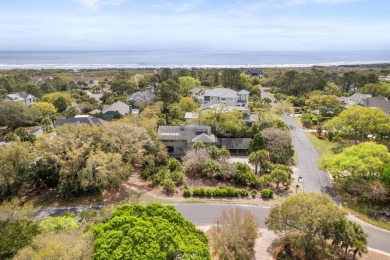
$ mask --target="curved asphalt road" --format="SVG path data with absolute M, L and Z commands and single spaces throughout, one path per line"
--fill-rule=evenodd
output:
M 290 128 L 290 133 L 295 152 L 297 157 L 298 163 L 297 167 L 300 175 L 302 176 L 302 184 L 304 192 L 311 192 L 323 194 L 327 194 L 332 197 L 336 204 L 341 205 L 328 174 L 317 167 L 318 163 L 320 159 L 320 155 L 304 131 L 295 121 L 290 115 L 283 115 L 282 117 L 284 121 Z M 360 224 L 368 235 L 368 246 L 373 249 L 379 250 L 390 254 L 390 232 L 367 223 L 349 214 L 348 218 Z M 268 93 L 263 91 L 261 96 L 270 98 L 271 100 L 275 99 Z
M 317 166 L 320 156 L 315 148 L 301 128 L 290 116 L 284 115 L 283 119 L 289 126 L 292 139 L 298 161 L 298 168 L 303 180 L 302 184 L 304 192 L 313 192 L 317 193 L 328 194 L 338 203 L 337 197 L 333 189 L 331 181 L 328 175 L 323 171 L 319 170 Z M 264 221 L 269 212 L 269 207 L 252 206 L 225 204 L 192 203 L 187 204 L 178 204 L 174 205 L 176 209 L 182 213 L 183 217 L 199 226 L 215 224 L 217 219 L 225 208 L 229 208 L 240 207 L 253 213 L 256 217 L 261 227 L 265 226 Z M 370 248 L 384 252 L 390 255 L 390 232 L 379 228 L 362 221 L 353 216 L 348 216 L 348 218 L 361 224 L 368 235 L 368 245 Z M 92 206 L 88 207 L 80 206 L 81 207 L 58 208 L 45 208 L 40 211 L 38 218 L 42 218 L 46 216 L 57 216 L 62 215 L 68 211 L 77 213 L 86 208 L 98 209 L 102 206 Z M 268 93 L 263 92 L 261 96 L 273 99 Z

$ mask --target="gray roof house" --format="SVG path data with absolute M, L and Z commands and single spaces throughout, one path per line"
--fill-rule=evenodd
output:
M 125 115 L 130 113 L 131 109 L 132 108 L 128 105 L 120 101 L 118 101 L 110 105 L 104 105 L 102 110 L 102 114 L 103 113 L 107 115 L 113 116 L 117 110 L 121 115 Z
M 223 88 L 214 88 L 216 89 L 206 90 L 204 95 L 200 97 L 200 99 L 204 105 L 224 104 L 228 106 L 241 107 L 248 107 L 249 96 L 249 92 L 245 90 L 240 90 L 242 91 L 237 92 L 231 89 Z
M 250 69 L 246 69 L 243 73 L 248 76 L 251 77 L 256 77 L 263 78 L 264 76 L 263 72 L 259 69 L 251 68 Z
M 158 139 L 163 142 L 166 146 L 168 151 L 169 156 L 176 157 L 180 157 L 184 155 L 186 150 L 192 147 L 193 143 L 200 141 L 207 146 L 211 146 L 211 145 L 216 143 L 216 138 L 211 132 L 211 127 L 207 126 L 189 125 L 187 126 L 159 126 L 158 131 Z
M 8 94 L 7 97 L 10 100 L 16 102 L 20 102 L 24 104 L 24 105 L 28 107 L 31 106 L 36 103 L 36 97 L 30 94 L 23 92 L 19 92 L 21 93 Z
M 154 103 L 155 101 L 155 99 L 154 88 L 149 88 L 144 91 L 140 92 L 136 92 L 128 96 L 127 95 L 127 99 L 133 103 L 133 108 L 143 108 L 150 104 Z
M 53 127 L 58 127 L 62 126 L 66 124 L 72 124 L 70 123 L 76 124 L 80 124 L 97 125 L 101 125 L 105 123 L 107 123 L 107 121 L 97 118 L 87 115 L 78 115 L 73 118 L 64 118 L 56 119 L 53 124 L 55 126 Z
M 231 154 L 238 154 L 247 155 L 248 153 L 249 145 L 252 139 L 250 138 L 221 138 L 221 146 L 227 149 L 228 149 Z
M 365 107 L 376 108 L 378 108 L 382 110 L 387 114 L 390 114 L 390 101 L 386 98 L 382 96 L 378 96 L 374 97 L 371 97 L 363 98 L 360 104 L 361 105 Z
M 341 101 L 341 102 L 344 107 L 347 108 L 351 106 L 355 106 L 360 104 L 364 98 L 372 97 L 372 95 L 368 94 L 355 93 L 349 97 L 342 96 L 337 98 Z

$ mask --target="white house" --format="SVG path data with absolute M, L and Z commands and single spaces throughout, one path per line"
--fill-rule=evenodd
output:
M 7 95 L 7 98 L 11 100 L 11 101 L 20 102 L 24 104 L 25 106 L 29 107 L 36 103 L 36 97 L 30 94 L 23 92 L 19 92 L 21 93 L 16 93 Z
M 214 88 L 216 89 L 206 90 L 205 94 L 199 99 L 202 101 L 203 105 L 225 104 L 228 106 L 244 107 L 248 107 L 249 96 L 249 92 L 245 90 L 240 90 L 242 91 L 237 92 L 231 89 L 223 88 Z

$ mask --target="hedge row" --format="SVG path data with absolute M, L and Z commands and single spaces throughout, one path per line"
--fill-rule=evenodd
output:
M 248 196 L 248 192 L 244 189 L 236 189 L 232 187 L 222 188 L 216 188 L 206 189 L 202 187 L 200 188 L 196 188 L 192 189 L 192 191 L 189 189 L 185 189 L 183 193 L 184 198 L 185 197 L 195 196 L 202 197 L 231 197 Z

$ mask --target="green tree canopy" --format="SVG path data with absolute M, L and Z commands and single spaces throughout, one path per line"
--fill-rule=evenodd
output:
M 29 187 L 32 173 L 31 168 L 35 158 L 32 149 L 31 145 L 28 143 L 16 143 L 8 147 L 0 146 L 0 195 L 4 197 L 18 194 L 24 190 Z
M 326 127 L 328 131 L 336 134 L 340 134 L 345 137 L 354 140 L 356 143 L 360 140 L 366 140 L 369 134 L 376 135 L 378 140 L 382 137 L 388 137 L 390 133 L 390 116 L 385 114 L 382 110 L 375 108 L 366 108 L 359 106 L 353 106 L 343 111 L 337 116 L 333 118 L 327 123 Z
M 149 164 L 153 165 L 160 163 L 166 158 L 166 154 L 162 152 L 158 143 L 150 137 L 146 130 L 124 122 L 114 122 L 104 126 L 90 126 L 83 124 L 79 125 L 69 124 L 56 129 L 57 136 L 53 139 L 49 137 L 38 139 L 36 146 L 38 155 L 42 160 L 47 152 L 51 151 L 50 158 L 46 158 L 45 161 L 37 160 L 43 166 L 49 162 L 57 167 L 51 167 L 49 172 L 38 167 L 42 182 L 53 186 L 58 178 L 58 191 L 65 196 L 73 196 L 78 195 L 84 192 L 89 193 L 98 193 L 107 188 L 118 188 L 121 184 L 131 173 L 131 167 L 138 167 Z M 53 179 L 49 176 L 53 173 Z M 55 177 L 59 174 L 59 178 Z
M 194 78 L 190 76 L 183 76 L 178 78 L 180 87 L 180 90 L 183 95 L 185 95 L 189 92 L 188 91 L 197 86 L 200 86 L 201 84 L 199 80 Z
M 338 100 L 337 96 L 333 95 L 313 95 L 308 99 L 305 101 L 306 105 L 312 110 L 318 110 L 320 115 L 324 115 L 331 111 L 332 111 L 333 114 L 337 114 L 341 111 L 342 107 L 341 101 Z
M 386 146 L 370 142 L 368 143 L 364 143 L 352 146 L 343 150 L 341 153 L 322 159 L 320 166 L 327 170 L 335 176 L 339 178 L 357 177 L 366 179 L 366 180 L 378 177 L 382 172 L 386 164 L 390 162 L 390 154 Z
M 111 83 L 111 88 L 112 92 L 117 94 L 120 95 L 124 95 L 131 94 L 137 91 L 138 90 L 138 86 L 136 82 L 133 80 L 119 79 L 117 79 L 112 82 Z
M 218 135 L 223 135 L 224 132 L 229 132 L 233 136 L 238 137 L 242 136 L 245 124 L 242 119 L 243 115 L 240 111 L 236 110 L 230 111 L 226 111 L 226 107 L 221 105 L 213 108 L 205 112 L 202 112 L 198 118 L 193 120 L 195 122 L 199 122 L 212 128 L 212 132 Z
M 200 107 L 200 105 L 194 101 L 194 99 L 190 97 L 182 97 L 179 101 L 177 105 L 182 112 L 191 112 L 195 110 Z
M 51 103 L 47 102 L 38 102 L 34 104 L 33 104 L 32 108 L 39 110 L 44 117 L 48 116 L 57 112 L 57 110 L 55 106 Z
M 141 260 L 158 259 L 164 260 L 173 259 L 211 259 L 205 234 L 196 228 L 194 224 L 185 220 L 172 206 L 163 206 L 159 204 L 149 204 L 148 206 L 134 205 L 122 205 L 112 212 L 111 217 L 106 223 L 99 224 L 92 229 L 96 236 L 94 242 L 95 250 L 94 259 L 137 259 Z
M 75 102 L 74 98 L 72 98 L 71 94 L 67 92 L 55 92 L 53 93 L 46 94 L 42 97 L 42 101 L 54 104 L 55 101 L 60 97 L 61 97 L 65 100 L 66 106 L 70 106 L 71 104 Z
M 19 102 L 4 101 L 0 101 L 0 126 L 7 126 L 10 128 L 15 129 L 19 127 L 30 126 L 39 124 L 39 118 L 41 115 L 38 110 L 28 108 Z
M 13 259 L 18 260 L 34 259 L 38 260 L 53 259 L 92 259 L 93 250 L 92 241 L 92 237 L 89 233 L 85 234 L 79 231 L 71 230 L 73 231 L 66 231 L 46 234 L 41 234 L 33 238 L 31 244 L 21 249 Z
M 262 137 L 261 133 L 257 133 L 252 139 L 249 145 L 249 153 L 256 152 L 256 151 L 264 149 L 266 145 L 265 142 L 264 138 Z
M 283 203 L 272 208 L 270 213 L 266 220 L 267 229 L 274 231 L 278 235 L 288 240 L 293 248 L 298 251 L 302 250 L 308 259 L 326 259 L 331 257 L 329 247 L 328 239 L 335 242 L 334 244 L 341 250 L 341 242 L 348 242 L 344 239 L 340 239 L 340 235 L 345 236 L 346 232 L 339 229 L 340 232 L 336 232 L 334 228 L 339 223 L 347 221 L 345 214 L 328 196 L 311 193 L 298 193 L 298 194 L 287 198 Z M 360 242 L 365 243 L 364 239 Z
M 380 96 L 389 97 L 390 95 L 390 89 L 386 86 L 381 84 L 369 83 L 367 84 L 365 84 L 360 90 L 360 92 L 366 94 L 370 94 L 373 96 Z

